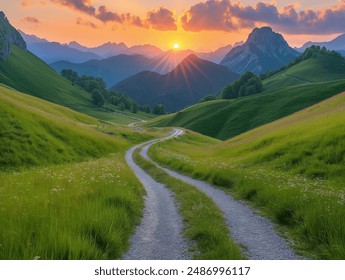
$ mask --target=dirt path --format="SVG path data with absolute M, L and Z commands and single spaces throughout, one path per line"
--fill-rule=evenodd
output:
M 136 149 L 144 144 L 141 144 L 130 149 L 126 154 L 126 159 L 127 163 L 134 172 L 137 177 L 143 185 L 147 193 L 145 200 L 144 214 L 141 223 L 137 228 L 135 235 L 131 238 L 131 247 L 124 257 L 124 259 L 131 260 L 147 260 L 188 259 L 188 245 L 182 234 L 183 225 L 181 216 L 180 216 L 176 207 L 176 203 L 171 191 L 161 184 L 153 180 L 151 176 L 134 163 L 133 158 L 133 154 Z M 168 137 L 148 142 L 152 144 L 156 142 L 176 136 L 176 132 Z
M 274 225 L 267 219 L 257 214 L 243 202 L 234 200 L 230 195 L 202 181 L 196 180 L 184 175 L 182 175 L 166 168 L 164 168 L 155 163 L 160 168 L 167 172 L 170 176 L 174 177 L 194 186 L 206 194 L 211 197 L 224 214 L 232 236 L 237 242 L 245 247 L 244 251 L 247 255 L 249 259 L 266 260 L 271 260 L 275 259 L 282 260 L 290 260 L 299 259 L 299 258 L 288 245 L 287 241 L 278 235 L 273 229 Z M 148 144 L 142 149 L 141 154 L 145 159 L 149 159 L 147 154 L 148 148 L 156 142 L 153 142 Z M 180 130 L 175 130 L 175 136 L 184 133 Z

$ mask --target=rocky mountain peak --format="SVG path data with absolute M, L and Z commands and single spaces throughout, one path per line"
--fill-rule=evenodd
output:
M 26 44 L 24 40 L 20 34 L 9 22 L 5 15 L 1 10 L 0 13 L 0 59 L 5 60 L 6 60 L 9 55 L 10 55 L 11 47 L 13 45 L 15 45 L 24 50 L 26 50 Z
M 247 71 L 250 71 L 259 74 L 271 70 L 278 69 L 293 60 L 299 53 L 290 47 L 281 34 L 275 32 L 269 27 L 264 27 L 260 28 L 255 28 L 248 37 L 246 43 L 241 46 L 236 47 L 231 50 L 220 63 L 221 64 L 236 72 L 241 74 Z
M 279 48 L 289 48 L 289 46 L 287 42 L 286 42 L 281 34 L 274 32 L 273 32 L 272 28 L 268 27 L 263 27 L 261 28 L 255 28 L 249 36 L 246 43 L 247 44 L 255 45 L 258 48 L 263 51 L 268 51 L 270 50 L 275 51 Z

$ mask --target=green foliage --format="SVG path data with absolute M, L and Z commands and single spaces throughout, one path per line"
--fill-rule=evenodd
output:
M 88 76 L 82 75 L 84 76 L 79 77 L 78 73 L 73 71 L 69 69 L 63 69 L 60 74 L 75 84 L 83 88 L 87 92 L 91 93 L 92 100 L 95 105 L 99 107 L 104 106 L 107 102 L 118 107 L 121 111 L 128 110 L 136 115 L 138 110 L 138 105 L 132 98 L 127 95 L 120 92 L 110 91 L 106 90 L 106 84 L 101 78 Z
M 131 106 L 131 112 L 135 114 L 137 113 L 138 109 L 138 107 L 137 103 L 133 103 Z
M 199 100 L 199 103 L 201 103 L 214 100 L 218 99 L 217 95 L 213 94 L 209 94 L 211 95 L 208 95 L 204 97 Z
M 141 112 L 152 113 L 152 111 L 150 107 L 146 104 L 145 104 L 141 106 L 138 106 L 138 110 L 143 111 Z
M 91 95 L 93 103 L 98 106 L 101 107 L 106 103 L 106 101 L 103 94 L 102 93 L 99 89 L 96 88 L 92 90 L 92 94 Z
M 165 113 L 165 106 L 162 104 L 155 104 L 153 108 L 152 113 L 156 115 L 164 115 Z
M 246 73 L 242 75 L 239 79 L 223 88 L 221 93 L 221 97 L 224 99 L 234 99 L 242 96 L 246 96 L 251 95 L 262 92 L 263 90 L 263 86 L 261 81 L 258 76 L 250 72 L 246 72 Z

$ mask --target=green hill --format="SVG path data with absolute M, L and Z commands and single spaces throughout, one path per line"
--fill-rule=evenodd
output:
M 345 214 L 345 132 L 344 128 L 345 118 L 344 108 L 345 102 L 345 92 L 290 116 L 252 130 L 223 142 L 215 143 L 208 138 L 188 132 L 177 140 L 161 143 L 150 151 L 154 158 L 165 165 L 211 182 L 227 190 L 240 198 L 249 200 L 264 213 L 281 225 L 289 232 L 295 247 L 303 252 L 307 257 L 326 259 L 345 259 L 345 224 L 343 218 Z
M 5 60 L 0 60 L 0 83 L 8 85 L 20 91 L 75 110 L 92 116 L 104 120 L 127 124 L 133 122 L 133 117 L 145 119 L 149 116 L 141 113 L 139 115 L 126 112 L 124 113 L 119 110 L 112 113 L 93 105 L 89 94 L 78 87 L 72 85 L 72 83 L 58 74 L 45 63 L 29 52 L 12 45 L 10 56 Z
M 264 80 L 264 91 L 260 94 L 229 100 L 218 100 L 195 105 L 176 113 L 152 121 L 151 126 L 173 126 L 184 127 L 218 139 L 224 140 L 242 133 L 259 126 L 281 118 L 303 109 L 314 104 L 322 101 L 345 90 L 345 59 L 331 53 L 329 54 L 321 54 L 310 57 L 300 61 L 292 62 L 288 69 L 281 70 L 268 78 Z
M 91 117 L 29 95 L 17 91 L 0 83 L 0 195 L 1 201 L 0 214 L 0 260 L 17 259 L 59 259 L 120 259 L 129 246 L 129 241 L 142 215 L 143 199 L 144 191 L 125 162 L 124 153 L 131 145 L 152 138 L 149 134 L 99 121 Z
M 301 85 L 305 85 L 315 83 L 345 79 L 345 59 L 337 56 L 330 53 L 331 54 L 325 55 L 318 55 L 299 62 L 298 64 L 292 66 L 287 69 L 283 69 L 271 77 L 264 80 L 264 85 L 266 90 L 271 90 L 291 86 Z
M 36 166 L 44 166 L 54 164 L 69 162 L 76 162 L 90 158 L 94 158 L 103 156 L 113 152 L 123 150 L 131 144 L 127 139 L 133 138 L 130 132 L 125 128 L 117 129 L 113 126 L 111 135 L 119 135 L 115 137 L 101 131 L 101 127 L 104 131 L 105 124 L 91 117 L 74 111 L 16 91 L 10 88 L 0 84 L 0 170 Z M 134 137 L 140 138 L 140 134 Z M 107 128 L 112 128 L 109 124 Z
M 231 100 L 220 100 L 202 103 L 191 107 L 174 114 L 169 115 L 151 122 L 150 126 L 169 126 L 184 127 L 218 139 L 224 140 L 242 133 L 259 126 L 273 121 L 289 115 L 335 95 L 345 90 L 345 80 L 321 83 L 293 87 L 289 87 L 283 90 L 269 91 L 257 95 Z

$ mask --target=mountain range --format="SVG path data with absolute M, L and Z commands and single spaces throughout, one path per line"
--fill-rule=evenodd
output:
M 340 53 L 344 56 L 345 54 L 345 34 L 343 34 L 328 42 L 312 42 L 310 41 L 306 43 L 301 47 L 300 48 L 296 48 L 297 51 L 302 52 L 309 47 L 313 45 L 315 45 L 327 48 L 329 50 L 334 50 Z
M 113 90 L 124 92 L 141 104 L 147 104 L 152 106 L 156 103 L 161 103 L 165 105 L 168 111 L 178 110 L 184 107 L 192 104 L 196 102 L 201 98 L 208 94 L 217 93 L 226 85 L 237 79 L 239 75 L 230 70 L 225 67 L 199 58 L 196 55 L 192 54 L 186 58 L 172 71 L 164 75 L 153 72 L 145 71 L 126 79 L 112 87 Z
M 266 72 L 266 71 L 278 69 L 291 61 L 299 55 L 297 51 L 290 47 L 281 34 L 273 32 L 270 27 L 264 27 L 260 28 L 255 28 L 249 36 L 247 40 L 243 45 L 233 48 L 224 58 L 220 63 L 221 64 L 238 73 L 243 73 L 247 71 L 250 71 L 257 74 Z
M 173 70 L 188 56 L 195 53 L 190 50 L 171 50 L 158 57 L 150 57 L 138 54 L 123 54 L 110 57 L 103 59 L 95 59 L 82 63 L 74 63 L 67 60 L 58 61 L 49 65 L 58 72 L 64 69 L 70 69 L 77 72 L 80 75 L 88 75 L 102 78 L 106 83 L 109 88 L 124 79 L 128 78 L 143 71 L 152 71 L 161 74 L 166 74 Z M 212 58 L 217 61 L 221 61 L 221 58 L 233 47 L 230 45 L 210 53 L 203 53 L 197 54 L 198 57 L 212 62 Z
M 136 74 L 142 71 L 152 70 L 156 68 L 157 72 L 159 69 L 155 67 L 159 64 L 158 59 L 151 59 L 145 56 L 141 55 L 130 55 L 120 54 L 122 55 L 113 56 L 105 59 L 95 60 L 97 59 L 92 60 L 82 63 L 74 63 L 67 61 L 60 61 L 50 64 L 51 67 L 59 73 L 64 69 L 70 69 L 77 72 L 80 75 L 84 75 L 97 77 L 101 77 L 106 83 L 107 87 L 110 87 L 124 79 Z
M 20 33 L 26 42 L 29 50 L 44 61 L 49 64 L 60 61 L 66 61 L 74 63 L 83 63 L 95 59 L 100 60 L 123 54 L 128 55 L 142 55 L 155 60 L 164 58 L 170 51 L 165 52 L 155 46 L 149 44 L 137 45 L 130 47 L 123 43 L 108 42 L 96 47 L 86 47 L 75 41 L 66 44 L 62 44 L 57 42 L 51 42 L 43 38 L 40 38 L 34 35 L 29 35 L 24 32 L 19 30 Z M 192 50 L 187 50 L 181 51 L 180 60 L 175 64 L 173 68 L 190 54 L 197 54 L 200 58 L 208 60 L 215 63 L 219 63 L 224 57 L 233 47 L 229 44 L 214 51 L 206 52 L 196 52 Z M 237 42 L 234 46 L 237 46 L 243 44 L 243 42 Z

